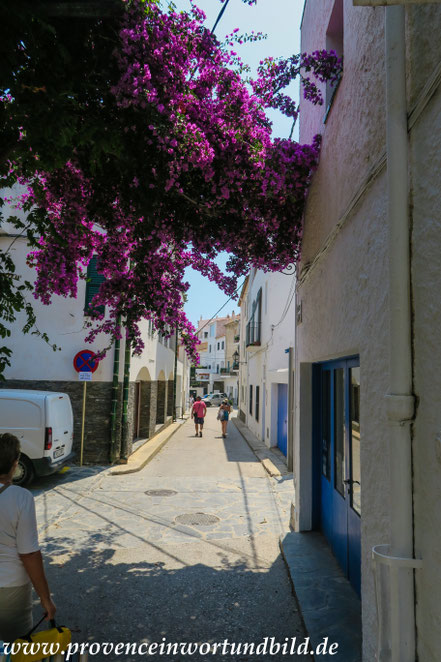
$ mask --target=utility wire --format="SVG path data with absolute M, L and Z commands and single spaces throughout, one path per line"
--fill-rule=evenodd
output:
M 280 319 L 275 325 L 272 325 L 272 331 L 276 328 L 282 323 L 286 316 L 293 300 L 295 295 L 295 279 L 293 279 L 293 281 L 291 285 L 290 291 L 288 294 L 287 301 L 286 301 L 284 310 Z M 294 284 L 294 288 L 292 287 Z M 288 301 L 289 298 L 289 303 Z
M 221 307 L 201 328 L 197 329 L 197 333 L 198 333 L 204 329 L 211 321 L 215 319 L 220 311 L 228 304 L 230 300 L 234 298 L 236 294 L 240 291 L 244 284 L 246 280 L 246 277 L 241 284 L 236 290 L 227 300 Z
M 214 32 L 225 11 L 228 4 L 229 4 L 230 0 L 226 0 L 226 1 L 223 6 L 219 13 L 214 25 L 211 31 L 212 34 L 214 34 Z

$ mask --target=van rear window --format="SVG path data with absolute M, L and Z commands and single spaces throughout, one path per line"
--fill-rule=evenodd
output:
M 65 427 L 71 425 L 72 421 L 72 411 L 70 401 L 67 397 L 53 396 L 48 398 L 47 405 L 47 419 L 46 426 L 54 428 L 61 427 Z
M 0 398 L 0 432 L 8 430 L 12 431 L 15 429 L 39 429 L 41 426 L 41 412 L 40 407 L 36 404 L 25 400 L 4 398 Z

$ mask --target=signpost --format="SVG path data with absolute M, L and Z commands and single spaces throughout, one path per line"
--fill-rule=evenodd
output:
M 73 365 L 78 374 L 79 381 L 83 381 L 83 393 L 82 416 L 81 438 L 80 451 L 80 467 L 83 463 L 84 435 L 87 387 L 87 383 L 92 380 L 92 375 L 98 367 L 99 362 L 94 352 L 88 349 L 82 350 L 76 354 L 73 360 Z

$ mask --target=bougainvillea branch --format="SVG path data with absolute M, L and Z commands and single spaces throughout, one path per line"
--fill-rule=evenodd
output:
M 265 270 L 279 270 L 299 257 L 305 198 L 313 171 L 318 163 L 320 139 L 316 137 L 311 145 L 301 145 L 291 140 L 273 139 L 265 108 L 277 108 L 292 118 L 299 110 L 282 91 L 295 78 L 300 76 L 306 97 L 313 103 L 323 103 L 318 82 L 337 80 L 342 66 L 335 53 L 320 52 L 261 63 L 256 81 L 248 85 L 234 69 L 235 57 L 204 25 L 205 15 L 193 4 L 190 12 L 163 11 L 156 5 L 135 0 L 127 4 L 110 56 L 108 70 L 93 98 L 86 99 L 77 120 L 78 141 L 65 162 L 54 168 L 33 170 L 19 161 L 13 165 L 14 174 L 27 188 L 25 209 L 39 209 L 46 219 L 47 230 L 29 259 L 38 272 L 34 295 L 49 304 L 52 294 L 76 296 L 77 284 L 93 254 L 99 255 L 99 269 L 106 278 L 93 304 L 106 306 L 106 316 L 97 315 L 88 334 L 91 341 L 100 331 L 116 335 L 115 320 L 119 314 L 125 318 L 127 331 L 137 353 L 143 348 L 139 327 L 141 319 L 150 319 L 159 331 L 178 328 L 191 359 L 197 362 L 197 338 L 182 310 L 183 296 L 188 288 L 184 273 L 189 265 L 219 285 L 228 296 L 235 292 L 238 278 L 253 266 Z M 84 136 L 91 111 L 99 118 L 108 148 L 97 156 Z M 221 250 L 232 254 L 223 275 L 214 260 Z M 21 138 L 39 159 L 30 134 L 24 130 Z

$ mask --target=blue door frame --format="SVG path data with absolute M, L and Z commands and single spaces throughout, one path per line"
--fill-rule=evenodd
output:
M 321 529 L 329 543 L 342 569 L 359 595 L 361 579 L 361 546 L 360 465 L 359 461 L 360 447 L 359 422 L 354 421 L 359 415 L 358 410 L 354 414 L 354 398 L 359 396 L 359 360 L 357 356 L 314 365 L 313 371 L 313 404 L 314 408 L 313 423 L 313 520 L 314 528 Z
M 288 385 L 278 383 L 278 414 L 277 437 L 277 443 L 278 447 L 283 454 L 287 457 L 287 430 L 288 408 Z

